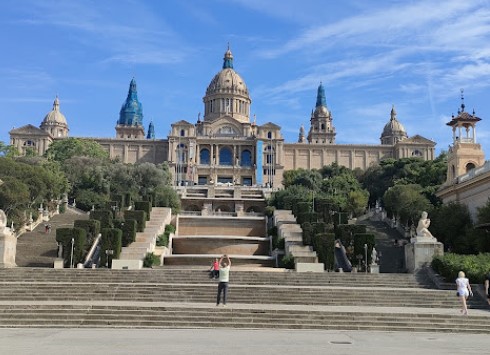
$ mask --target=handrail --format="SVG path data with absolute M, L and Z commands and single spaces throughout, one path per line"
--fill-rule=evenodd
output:
M 83 265 L 85 266 L 91 260 L 99 242 L 101 238 L 101 233 L 99 233 L 97 237 L 91 247 L 84 261 Z

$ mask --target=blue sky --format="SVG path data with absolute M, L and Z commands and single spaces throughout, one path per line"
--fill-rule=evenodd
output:
M 1 50 L 0 73 L 2 115 L 0 119 L 0 140 L 7 143 L 9 129 L 31 123 L 38 126 L 51 107 L 56 94 L 60 99 L 60 108 L 67 118 L 71 136 L 115 137 L 115 125 L 132 77 L 137 81 L 139 98 L 143 105 L 145 129 L 153 120 L 157 138 L 167 138 L 171 123 L 183 119 L 194 123 L 203 108 L 202 98 L 211 79 L 221 68 L 223 55 L 229 41 L 234 57 L 234 68 L 244 78 L 252 98 L 252 111 L 260 124 L 271 121 L 281 126 L 286 142 L 296 142 L 301 123 L 309 129 L 309 118 L 316 101 L 316 90 L 320 81 L 325 85 L 327 104 L 333 115 L 337 143 L 355 143 L 377 144 L 384 125 L 389 121 L 391 106 L 395 105 L 400 120 L 410 136 L 418 134 L 437 142 L 437 151 L 446 150 L 452 139 L 451 129 L 445 125 L 460 106 L 460 88 L 464 89 L 466 109 L 484 119 L 477 125 L 477 138 L 486 153 L 490 153 L 490 0 L 402 1 L 389 0 L 377 1 L 349 0 L 342 1 L 302 0 L 165 0 L 107 0 L 103 1 L 79 0 L 56 1 L 52 0 L 3 0 L 0 15 Z

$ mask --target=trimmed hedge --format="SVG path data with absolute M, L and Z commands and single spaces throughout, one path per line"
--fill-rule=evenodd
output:
M 137 231 L 139 232 L 143 232 L 146 226 L 146 222 L 147 220 L 146 216 L 146 212 L 141 210 L 135 210 L 133 211 L 124 211 L 124 218 L 125 220 L 129 220 L 131 219 L 136 221 L 137 223 Z
M 448 282 L 454 282 L 459 271 L 464 271 L 471 283 L 484 283 L 485 275 L 490 272 L 490 253 L 483 253 L 476 255 L 463 255 L 451 253 L 447 253 L 442 256 L 435 256 L 431 265 L 433 269 L 443 277 Z
M 134 242 L 136 238 L 137 225 L 137 221 L 132 219 L 128 219 L 126 220 L 115 220 L 114 223 L 114 227 L 121 230 L 122 232 L 122 246 L 125 247 Z
M 151 202 L 147 201 L 139 201 L 135 202 L 135 210 L 138 211 L 138 210 L 145 211 L 146 213 L 146 220 L 149 221 L 150 219 L 150 214 L 152 209 Z
M 64 262 L 64 267 L 70 267 L 71 252 L 72 242 L 71 244 L 72 239 L 74 240 L 73 249 L 73 265 L 75 266 L 79 263 L 83 263 L 83 257 L 85 253 L 86 235 L 85 229 L 74 227 L 76 228 L 60 228 L 56 229 L 56 241 L 62 245 L 63 256 Z
M 91 246 L 97 236 L 100 232 L 101 227 L 100 225 L 100 221 L 96 219 L 90 219 L 88 220 L 75 220 L 74 223 L 74 227 L 83 229 L 86 231 L 87 241 L 87 246 Z
M 313 229 L 314 231 L 312 224 L 308 222 L 304 222 L 306 223 L 301 224 L 302 232 L 303 245 L 312 245 L 313 233 Z
M 107 257 L 106 250 L 113 250 L 112 259 L 118 259 L 120 255 L 122 246 L 122 232 L 120 229 L 112 228 L 103 228 L 101 231 L 102 236 L 101 239 L 100 265 L 105 266 L 107 263 Z
M 95 210 L 90 212 L 90 219 L 94 219 L 100 221 L 101 228 L 113 228 L 113 214 L 111 210 Z
M 334 270 L 334 248 L 335 234 L 331 233 L 319 233 L 314 235 L 313 241 L 313 245 L 316 252 L 318 256 L 319 262 L 324 263 L 327 270 Z

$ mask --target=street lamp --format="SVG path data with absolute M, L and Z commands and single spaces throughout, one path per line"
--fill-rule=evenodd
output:
M 70 268 L 73 268 L 73 264 L 74 248 L 74 238 L 72 238 L 71 241 L 71 249 L 70 264 Z
M 365 271 L 367 274 L 368 270 L 368 264 L 367 253 L 368 245 L 366 244 L 364 244 L 365 260 Z

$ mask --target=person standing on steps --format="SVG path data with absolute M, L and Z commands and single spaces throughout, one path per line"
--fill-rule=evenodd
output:
M 460 311 L 463 315 L 468 315 L 467 306 L 467 300 L 468 296 L 473 295 L 470 284 L 468 278 L 465 277 L 465 273 L 461 270 L 458 274 L 458 278 L 456 280 L 457 292 L 458 298 L 459 298 L 461 302 L 462 308 Z
M 219 275 L 219 259 L 217 258 L 216 257 L 212 263 L 210 270 L 210 277 L 213 279 L 218 279 Z
M 484 286 L 487 298 L 487 301 L 490 306 L 490 272 L 489 270 L 486 276 Z
M 231 260 L 227 255 L 223 255 L 219 261 L 220 266 L 219 271 L 219 280 L 218 289 L 217 293 L 216 306 L 219 306 L 221 299 L 221 293 L 223 293 L 223 306 L 226 306 L 228 288 L 229 280 L 229 274 L 231 266 Z

